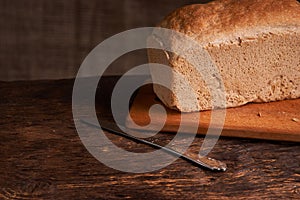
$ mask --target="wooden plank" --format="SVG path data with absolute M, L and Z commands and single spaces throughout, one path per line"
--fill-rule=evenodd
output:
M 300 142 L 300 115 L 300 99 L 296 99 L 267 103 L 252 103 L 239 107 L 226 109 L 226 114 L 225 123 L 222 132 L 222 136 L 235 137 L 289 141 Z M 196 112 L 188 113 L 182 113 L 165 107 L 167 114 L 167 118 L 162 131 L 171 132 L 177 132 L 180 123 L 185 127 L 199 125 L 198 132 L 200 134 L 206 134 L 206 133 L 211 121 L 211 111 Z M 150 106 L 154 104 L 158 104 L 163 105 L 155 95 L 150 84 L 140 90 L 133 103 L 130 110 L 130 115 L 135 123 L 142 126 L 137 126 L 127 118 L 126 125 L 128 128 L 142 130 L 146 129 L 143 126 L 147 125 L 150 121 L 148 114 Z M 153 130 L 160 126 L 164 117 L 164 112 L 154 111 L 151 120 Z M 219 121 L 214 121 L 210 127 L 220 127 Z M 223 112 L 219 110 L 215 110 L 216 113 Z M 181 120 L 181 115 L 184 115 L 184 120 Z

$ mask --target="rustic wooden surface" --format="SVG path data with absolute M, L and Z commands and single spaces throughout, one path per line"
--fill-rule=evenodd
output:
M 300 143 L 266 141 L 229 138 L 231 139 L 221 138 L 209 156 L 227 162 L 228 171 L 217 173 L 198 168 L 181 159 L 163 169 L 149 173 L 137 174 L 121 172 L 107 167 L 91 156 L 82 144 L 78 136 L 72 119 L 71 98 L 73 80 L 61 80 L 57 81 L 9 82 L 0 82 L 0 157 L 0 199 L 123 199 L 127 198 L 144 199 L 228 199 L 236 198 L 243 199 L 300 199 Z M 107 87 L 97 95 L 98 102 L 97 109 L 101 116 L 101 120 L 111 120 L 109 109 L 109 92 L 116 78 L 111 77 L 103 79 L 102 84 Z M 132 142 L 114 135 L 108 135 L 111 140 L 120 147 L 136 152 L 153 151 L 150 147 Z M 157 141 L 162 144 L 172 139 L 173 134 L 161 134 Z M 203 138 L 197 137 L 190 150 L 196 153 Z
M 124 0 L 120 1 L 104 0 L 53 0 L 49 1 L 31 0 L 22 1 L 16 0 L 0 0 L 0 37 L 1 41 L 0 50 L 0 80 L 18 80 L 41 79 L 54 79 L 75 77 L 80 65 L 89 52 L 97 45 L 104 40 L 123 31 L 139 27 L 145 27 L 154 26 L 158 23 L 167 15 L 174 10 L 182 6 L 195 3 L 207 2 L 208 0 L 138 0 Z M 117 60 L 107 72 L 109 74 L 121 74 L 132 67 L 147 61 L 147 54 L 136 51 Z

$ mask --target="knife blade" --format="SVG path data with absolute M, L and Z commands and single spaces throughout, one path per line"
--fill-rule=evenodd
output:
M 190 163 L 200 167 L 214 171 L 226 171 L 227 167 L 226 164 L 218 160 L 208 157 L 199 157 L 199 154 L 192 154 L 190 153 L 186 155 L 181 153 L 175 149 L 162 146 L 153 142 L 130 135 L 118 130 L 110 124 L 101 122 L 101 127 L 91 122 L 86 120 L 80 119 L 81 122 L 89 126 L 90 126 L 107 131 L 109 133 L 117 135 L 131 140 L 140 143 L 151 146 L 152 147 L 157 149 L 161 149 L 168 153 L 178 156 L 183 159 L 189 162 Z

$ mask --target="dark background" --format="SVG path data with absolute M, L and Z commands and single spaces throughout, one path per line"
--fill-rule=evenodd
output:
M 18 80 L 41 79 L 58 79 L 74 77 L 81 63 L 87 54 L 98 44 L 105 39 L 122 31 L 138 27 L 153 26 L 163 19 L 163 17 L 175 9 L 182 6 L 195 3 L 206 2 L 202 0 L 151 0 L 83 0 L 0 0 L 0 80 Z M 128 56 L 115 63 L 118 67 L 110 69 L 106 74 L 121 74 L 133 65 L 145 62 L 146 58 L 145 51 L 140 51 L 131 56 Z

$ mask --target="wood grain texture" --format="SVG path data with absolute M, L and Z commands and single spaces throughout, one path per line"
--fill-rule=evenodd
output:
M 230 138 L 231 139 L 221 138 L 209 156 L 227 162 L 228 170 L 223 173 L 217 173 L 201 169 L 181 159 L 163 169 L 149 173 L 137 174 L 121 172 L 110 168 L 104 165 L 91 156 L 80 141 L 73 123 L 71 105 L 71 97 L 73 80 L 61 80 L 59 81 L 8 82 L 0 82 L 0 157 L 0 199 L 140 199 L 278 199 L 299 199 L 300 191 L 300 147 L 298 143 L 254 140 Z M 110 92 L 117 77 L 110 77 L 102 80 L 100 86 L 106 86 L 97 95 L 97 110 L 99 114 L 99 120 L 112 120 L 109 107 Z M 123 138 L 106 133 L 109 138 L 117 145 L 125 149 L 136 152 L 142 152 L 153 151 L 153 149 L 144 145 L 135 143 Z M 164 144 L 173 138 L 172 134 L 161 133 L 155 139 L 157 143 Z M 197 136 L 189 151 L 198 152 L 203 138 Z
M 213 122 L 211 118 L 212 116 L 212 111 L 207 111 L 187 113 L 181 113 L 175 110 L 172 110 L 165 107 L 167 114 L 167 118 L 164 126 L 162 130 L 168 132 L 176 132 L 180 124 L 185 127 L 199 126 L 198 131 L 199 134 L 206 134 L 209 126 L 216 129 L 220 127 L 222 128 L 222 136 L 249 138 L 260 139 L 300 142 L 300 99 L 296 99 L 292 100 L 288 100 L 266 103 L 251 103 L 243 106 L 221 110 L 214 110 L 216 118 Z M 140 117 L 143 116 L 148 116 L 150 106 L 157 104 L 163 105 L 163 103 L 158 99 L 154 93 L 151 84 L 139 90 L 138 94 L 134 100 L 130 110 L 130 115 L 133 120 L 127 119 L 127 127 L 133 129 L 143 130 L 145 126 L 137 126 L 133 123 L 140 125 L 146 125 L 151 122 L 149 117 Z M 149 130 L 157 129 L 164 119 L 165 113 L 158 110 L 152 112 L 151 124 L 154 125 L 149 128 Z M 224 112 L 224 127 L 220 122 L 222 118 L 222 112 Z M 182 114 L 185 118 L 180 118 Z
M 124 0 L 120 1 L 102 0 L 53 0 L 49 1 L 45 0 L 28 0 L 24 1 L 14 0 L 0 0 L 0 67 L 1 71 L 0 76 L 0 80 L 55 79 L 75 77 L 80 65 L 89 52 L 97 45 L 104 40 L 116 34 L 133 28 L 149 26 L 154 26 L 168 14 L 175 9 L 185 5 L 194 3 L 207 2 L 207 0 L 137 0 Z M 139 63 L 143 63 L 147 61 L 147 57 L 146 53 L 134 53 L 129 57 L 124 58 L 107 71 L 108 74 L 116 74 L 120 75 L 127 70 Z M 122 66 L 117 64 L 122 62 Z

